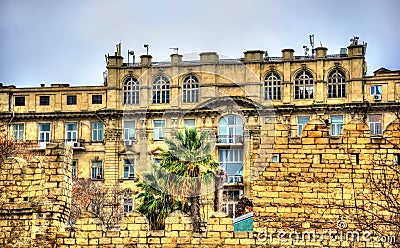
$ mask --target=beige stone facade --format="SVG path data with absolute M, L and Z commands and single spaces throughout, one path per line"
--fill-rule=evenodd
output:
M 252 184 L 270 162 L 279 162 L 283 157 L 274 151 L 275 139 L 299 139 L 303 126 L 310 120 L 316 119 L 324 121 L 328 126 L 328 136 L 341 138 L 343 125 L 355 119 L 363 119 L 373 135 L 380 136 L 387 125 L 394 120 L 399 107 L 400 95 L 400 71 L 391 71 L 381 68 L 372 76 L 365 76 L 364 46 L 352 43 L 345 54 L 328 55 L 325 47 L 317 47 L 313 56 L 295 56 L 292 49 L 282 49 L 282 57 L 267 57 L 263 51 L 254 50 L 245 52 L 242 59 L 221 59 L 216 52 L 199 53 L 200 59 L 195 61 L 183 61 L 181 55 L 173 54 L 169 62 L 152 62 L 151 55 L 142 55 L 140 63 L 127 64 L 119 53 L 107 57 L 107 69 L 102 86 L 86 86 L 72 87 L 67 84 L 53 84 L 49 86 L 18 88 L 3 85 L 0 89 L 0 119 L 9 124 L 9 133 L 31 143 L 33 149 L 43 150 L 49 142 L 65 142 L 71 145 L 74 151 L 73 163 L 78 177 L 92 178 L 108 184 L 118 183 L 123 187 L 135 188 L 135 184 L 143 172 L 151 172 L 151 163 L 155 162 L 165 148 L 164 137 L 170 137 L 173 131 L 193 126 L 210 133 L 210 141 L 215 143 L 214 156 L 228 174 L 225 187 L 225 202 L 222 210 L 233 214 L 237 198 L 241 195 L 252 197 Z M 210 204 L 206 196 L 202 204 Z M 203 213 L 204 220 L 209 217 L 209 213 Z

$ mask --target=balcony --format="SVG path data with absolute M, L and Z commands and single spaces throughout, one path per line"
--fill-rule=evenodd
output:
M 243 135 L 218 135 L 217 138 L 217 144 L 224 145 L 228 145 L 226 144 L 233 145 L 242 145 L 243 143 Z
M 77 140 L 56 139 L 55 139 L 53 140 L 46 141 L 34 140 L 27 140 L 26 142 L 28 146 L 29 149 L 40 150 L 44 150 L 46 147 L 48 143 L 65 143 L 65 144 L 70 146 L 75 150 L 83 150 L 85 149 L 83 145 L 84 141 L 84 140 L 81 139 Z
M 241 175 L 227 175 L 226 179 L 224 183 L 224 186 L 242 186 L 243 184 L 243 176 Z

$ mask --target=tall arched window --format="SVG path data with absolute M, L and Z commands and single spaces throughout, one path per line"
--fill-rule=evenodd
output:
M 132 77 L 128 77 L 124 82 L 123 91 L 123 104 L 139 104 L 140 98 L 139 82 L 136 78 Z
M 170 99 L 170 83 L 168 78 L 164 76 L 159 76 L 155 78 L 153 82 L 153 91 L 152 102 L 155 103 L 169 103 Z
M 187 75 L 183 80 L 183 102 L 185 103 L 189 103 L 198 102 L 199 100 L 199 82 L 198 78 L 194 75 Z
M 345 74 L 342 70 L 338 69 L 335 69 L 329 73 L 328 78 L 328 98 L 341 98 L 346 97 L 346 78 Z
M 227 115 L 222 117 L 219 121 L 218 138 L 218 142 L 221 143 L 235 144 L 236 143 L 243 143 L 243 121 L 239 116 L 235 115 Z
M 303 70 L 297 74 L 295 78 L 294 97 L 296 99 L 312 99 L 314 96 L 314 83 L 313 76 L 310 71 Z
M 281 100 L 281 80 L 279 74 L 274 72 L 271 72 L 266 75 L 264 79 L 264 100 Z

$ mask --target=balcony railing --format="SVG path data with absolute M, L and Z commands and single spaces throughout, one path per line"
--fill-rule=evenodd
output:
M 71 146 L 75 149 L 84 149 L 83 142 L 84 144 L 84 140 L 80 139 L 75 140 L 65 139 L 54 139 L 52 140 L 47 141 L 35 140 L 27 140 L 26 143 L 27 143 L 29 148 L 34 149 L 45 149 L 47 144 L 50 143 L 64 143 Z
M 218 135 L 217 138 L 217 143 L 222 144 L 243 144 L 243 136 L 241 135 Z
M 241 175 L 229 175 L 226 177 L 225 184 L 225 185 L 228 184 L 240 185 L 243 184 L 243 176 Z

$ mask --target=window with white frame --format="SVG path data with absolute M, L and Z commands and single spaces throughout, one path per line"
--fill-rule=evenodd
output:
M 382 93 L 382 85 L 371 85 L 370 88 L 370 95 L 372 96 L 377 95 L 381 95 Z
M 131 198 L 125 198 L 123 199 L 124 201 L 123 205 L 124 211 L 124 213 L 127 213 L 133 211 L 133 199 Z
M 124 121 L 124 140 L 126 141 L 130 141 L 135 140 L 135 121 Z
M 91 161 L 91 178 L 94 179 L 102 179 L 103 177 L 103 165 L 102 161 L 97 161 L 97 160 L 95 161 Z
M 297 74 L 295 78 L 294 89 L 294 99 L 313 99 L 314 95 L 314 81 L 313 76 L 310 71 L 303 70 Z
M 92 141 L 101 141 L 103 140 L 103 136 L 104 132 L 103 129 L 103 123 L 101 122 L 92 122 Z
M 223 191 L 222 207 L 222 211 L 226 213 L 229 217 L 235 217 L 236 208 L 240 198 L 243 196 L 243 190 L 235 189 L 228 189 Z
M 382 124 L 382 115 L 380 114 L 370 114 L 369 116 L 368 114 L 369 124 L 370 131 L 372 135 L 382 135 L 382 129 L 383 125 Z
M 338 69 L 335 69 L 329 73 L 328 78 L 328 85 L 327 83 L 328 89 L 328 98 L 341 98 L 346 97 L 346 78 L 345 74 L 342 70 Z
M 25 124 L 23 123 L 16 123 L 18 124 L 13 124 L 13 130 L 14 138 L 17 140 L 23 141 L 24 139 L 24 134 Z
M 272 155 L 272 162 L 275 163 L 279 163 L 280 161 L 280 155 L 279 154 L 276 154 Z
M 46 147 L 46 143 L 49 143 L 50 141 L 50 123 L 40 123 L 39 126 L 39 147 Z
M 266 75 L 264 79 L 264 100 L 280 100 L 281 98 L 281 80 L 279 74 L 274 72 L 271 72 Z
M 77 141 L 77 122 L 67 122 L 65 125 L 66 137 L 66 141 L 65 139 L 66 144 L 73 146 Z
M 343 120 L 343 116 L 342 115 L 339 115 L 335 116 L 331 116 L 330 120 L 331 122 L 331 136 L 338 136 L 342 135 L 342 129 L 344 124 Z
M 184 127 L 188 129 L 194 129 L 196 128 L 196 124 L 195 119 L 184 119 Z
M 183 86 L 182 84 L 183 92 L 182 90 L 183 99 L 183 103 L 188 103 L 199 102 L 199 79 L 194 75 L 193 74 L 186 76 L 183 80 Z
M 154 140 L 161 140 L 165 138 L 165 120 L 154 120 L 153 125 L 154 123 Z
M 78 163 L 75 159 L 73 162 L 72 160 L 72 177 L 77 177 L 78 173 L 77 173 L 78 171 L 78 169 L 77 165 L 78 167 Z
M 139 82 L 136 78 L 132 77 L 128 77 L 124 82 L 123 91 L 123 104 L 139 104 L 140 96 L 140 87 Z
M 124 178 L 134 178 L 134 160 L 130 159 L 125 159 L 124 162 Z
M 242 118 L 236 115 L 227 115 L 222 117 L 219 121 L 218 132 L 218 142 L 221 143 L 226 143 L 231 144 L 242 143 L 243 141 L 243 122 Z
M 224 169 L 228 177 L 231 176 L 237 176 L 235 175 L 242 176 L 243 174 L 243 149 L 219 149 L 219 162 L 220 166 Z
M 297 131 L 298 131 L 297 134 L 298 137 L 301 137 L 302 131 L 307 122 L 310 120 L 310 116 L 298 116 L 297 119 L 298 126 Z
M 153 80 L 153 88 L 152 86 L 153 92 L 152 99 L 152 103 L 169 103 L 170 99 L 170 83 L 168 78 L 164 76 L 159 76 Z

